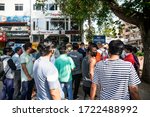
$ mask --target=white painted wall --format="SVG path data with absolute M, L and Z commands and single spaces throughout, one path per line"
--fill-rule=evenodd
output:
M 16 16 L 14 15 L 21 16 L 25 16 L 23 15 L 28 16 L 30 16 L 30 0 L 0 0 L 0 3 L 4 3 L 5 5 L 5 11 L 0 11 L 0 15 L 3 16 Z M 15 11 L 15 4 L 23 4 L 23 11 Z

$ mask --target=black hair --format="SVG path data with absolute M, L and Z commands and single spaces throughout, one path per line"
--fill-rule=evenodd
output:
M 66 52 L 66 46 L 62 46 L 58 49 L 60 50 L 60 54 L 65 54 Z
M 84 41 L 83 43 L 82 41 L 80 45 L 84 45 Z
M 24 44 L 23 47 L 25 51 L 28 50 L 29 47 L 32 47 L 32 43 L 28 42 Z
M 40 42 L 37 48 L 41 56 L 45 56 L 49 54 L 54 48 L 54 44 L 53 41 L 48 40 L 50 39 L 45 39 L 41 42 Z
M 89 52 L 91 53 L 89 54 L 93 57 L 96 57 L 97 53 L 97 51 L 93 52 L 93 48 L 96 48 L 97 50 L 97 45 L 95 43 L 91 43 L 93 44 L 89 45 L 86 52 L 90 53 Z
M 23 48 L 20 47 L 16 47 L 15 49 L 15 53 L 16 53 L 21 49 Z
M 79 47 L 78 43 L 73 43 L 72 48 L 73 46 L 73 50 L 78 50 L 79 48 Z
M 12 52 L 13 54 L 13 52 L 12 48 L 8 47 L 3 49 L 3 54 L 6 55 L 7 55 L 8 52 Z
M 121 55 L 124 48 L 124 43 L 120 40 L 112 40 L 109 44 L 109 53 L 113 55 Z
M 137 53 L 138 52 L 138 48 L 137 47 L 133 47 L 133 53 Z
M 130 45 L 125 45 L 124 48 L 128 50 L 130 52 L 134 51 L 133 50 L 133 47 Z

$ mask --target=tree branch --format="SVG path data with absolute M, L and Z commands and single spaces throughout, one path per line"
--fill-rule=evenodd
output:
M 119 6 L 119 4 L 114 0 L 101 0 L 102 2 L 106 2 L 114 14 L 121 19 L 129 23 L 133 24 L 137 26 L 140 26 L 138 25 L 142 22 L 143 18 L 143 14 L 138 12 L 134 10 L 132 10 L 132 11 L 128 9 L 121 6 Z

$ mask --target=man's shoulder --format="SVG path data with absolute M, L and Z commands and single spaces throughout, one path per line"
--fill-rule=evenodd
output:
M 14 58 L 18 57 L 20 56 L 16 53 L 11 57 Z
M 10 56 L 6 55 L 2 55 L 1 57 L 0 55 L 0 58 L 3 58 L 1 59 L 6 58 L 10 58 Z
M 24 52 L 19 56 L 22 57 L 26 56 L 26 53 Z
M 132 63 L 128 61 L 125 61 L 121 59 L 119 61 L 120 64 L 127 65 L 132 65 Z

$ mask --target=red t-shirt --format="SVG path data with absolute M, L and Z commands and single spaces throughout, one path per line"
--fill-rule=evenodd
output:
M 131 62 L 134 66 L 135 62 L 134 58 L 132 54 L 132 53 L 130 53 L 126 55 L 124 59 L 126 61 L 128 61 Z

